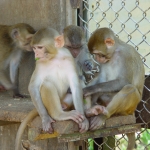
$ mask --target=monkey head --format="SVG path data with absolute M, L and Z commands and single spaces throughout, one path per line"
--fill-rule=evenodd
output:
M 102 28 L 98 29 L 93 33 L 88 42 L 88 46 L 90 53 L 94 55 L 95 60 L 100 63 L 107 63 L 111 58 L 116 48 L 115 39 L 115 37 L 113 31 L 107 28 Z
M 11 27 L 13 28 L 10 29 L 10 33 L 12 40 L 13 38 L 13 44 L 15 44 L 17 48 L 22 49 L 20 50 L 32 51 L 32 49 L 30 45 L 31 40 L 33 35 L 34 35 L 35 31 L 34 30 L 30 25 L 24 23 L 20 23 L 18 24 L 17 24 Z
M 36 32 L 34 36 L 33 36 L 31 41 L 31 45 L 35 54 L 35 59 L 38 60 L 38 59 L 42 60 L 51 59 L 57 54 L 58 48 L 60 48 L 64 46 L 64 40 L 63 35 L 59 35 L 57 31 L 51 28 L 46 28 L 42 29 Z
M 84 82 L 91 81 L 95 75 L 95 73 L 99 72 L 99 65 L 93 58 L 89 51 L 86 43 L 84 31 L 81 27 L 74 25 L 70 25 L 65 28 L 64 28 L 63 32 L 65 43 L 64 47 L 66 47 L 70 52 L 75 59 L 76 65 L 77 63 L 78 73 L 80 74 L 80 78 L 83 78 L 83 73 L 87 81 Z
M 74 58 L 76 58 L 79 54 L 82 48 L 85 43 L 85 37 L 84 32 L 81 27 L 73 25 L 71 25 L 67 26 L 66 28 L 64 28 L 63 32 L 65 43 L 64 47 L 66 47 L 71 53 Z

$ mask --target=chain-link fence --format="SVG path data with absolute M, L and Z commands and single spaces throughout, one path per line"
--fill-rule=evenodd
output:
M 135 47 L 142 59 L 145 67 L 145 84 L 144 88 L 143 97 L 136 111 L 136 118 L 138 123 L 143 123 L 141 131 L 136 133 L 136 150 L 150 150 L 150 0 L 83 0 L 82 5 L 79 11 L 79 21 L 80 25 L 86 30 L 87 40 L 94 30 L 98 28 L 104 27 L 108 27 L 112 29 L 115 33 L 117 37 L 129 44 Z M 89 139 L 87 143 L 89 145 L 87 149 L 93 150 L 93 143 L 97 144 L 98 149 L 103 149 L 105 144 L 106 149 L 126 150 L 127 140 L 126 135 L 117 135 L 112 137 L 115 142 L 115 146 L 111 147 L 105 143 L 108 139 L 106 136 L 101 143 L 102 144 L 96 143 L 93 139 Z

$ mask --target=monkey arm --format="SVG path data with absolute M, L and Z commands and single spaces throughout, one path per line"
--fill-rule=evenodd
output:
M 35 71 L 37 70 L 35 70 L 31 78 L 31 81 L 30 81 L 28 89 L 32 100 L 34 104 L 34 105 L 36 108 L 38 112 L 42 119 L 44 119 L 45 116 L 48 116 L 48 114 L 47 110 L 46 110 L 41 98 L 40 92 L 40 88 L 42 81 L 42 77 L 39 75 L 42 73 Z
M 40 87 L 42 79 L 41 81 L 40 78 L 35 77 L 37 78 L 35 79 L 34 73 L 31 79 L 31 81 L 28 88 L 29 90 L 30 96 L 31 94 L 31 98 L 33 102 L 33 103 L 37 110 L 42 120 L 42 124 L 44 132 L 45 131 L 49 131 L 47 132 L 52 133 L 53 131 L 53 127 L 52 129 L 51 123 L 54 122 L 54 121 L 48 113 L 43 103 L 40 92 Z
M 80 113 L 84 114 L 83 105 L 83 97 L 82 88 L 80 83 L 78 77 L 75 67 L 75 64 L 72 64 L 73 60 L 72 62 L 67 63 L 68 69 L 69 67 L 69 72 L 68 76 L 69 84 L 71 89 L 73 101 L 75 109 L 79 111 Z M 72 67 L 73 65 L 74 67 Z
M 123 79 L 115 79 L 117 80 L 113 80 L 106 82 L 100 83 L 87 87 L 83 88 L 83 92 L 84 96 L 88 96 L 92 94 L 100 92 L 98 93 L 108 93 L 117 92 L 121 90 L 127 83 L 128 85 L 127 81 L 126 81 Z
M 79 82 L 79 80 L 77 75 L 74 71 L 73 73 L 73 70 L 69 70 L 71 71 L 70 77 L 69 75 L 69 80 L 70 86 L 72 93 L 73 101 L 75 109 L 81 113 L 84 117 L 83 122 L 79 123 L 80 132 L 82 133 L 83 132 L 87 131 L 89 127 L 89 122 L 85 116 L 83 105 L 83 95 L 81 85 Z

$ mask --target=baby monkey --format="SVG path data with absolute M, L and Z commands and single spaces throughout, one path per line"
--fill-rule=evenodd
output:
M 89 126 L 89 123 L 87 119 L 84 114 L 83 103 L 82 101 L 83 97 L 82 89 L 79 81 L 73 57 L 67 49 L 63 47 L 64 45 L 64 40 L 63 35 L 59 35 L 57 31 L 51 28 L 44 28 L 35 33 L 32 39 L 31 44 L 33 48 L 35 55 L 36 62 L 36 66 L 31 78 L 29 85 L 29 91 L 32 100 L 37 110 L 32 110 L 22 123 L 18 131 L 16 141 L 16 149 L 14 150 L 19 150 L 20 139 L 25 127 L 29 120 L 30 120 L 36 116 L 38 111 L 42 121 L 43 130 L 52 133 L 53 131 L 51 124 L 54 120 L 58 121 L 67 120 L 71 119 L 72 120 L 79 124 L 80 132 L 84 132 L 88 130 Z M 70 87 L 72 92 L 73 102 L 75 110 L 68 111 L 64 112 L 61 105 L 69 87 Z

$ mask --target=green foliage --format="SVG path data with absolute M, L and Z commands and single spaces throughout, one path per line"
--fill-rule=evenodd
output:
M 148 148 L 149 147 L 150 150 L 150 129 L 148 129 L 142 128 L 141 130 L 140 139 L 143 144 L 143 145 L 147 146 L 149 144 Z
M 89 145 L 88 150 L 94 150 L 93 143 L 94 145 L 94 140 L 92 139 L 88 139 L 88 143 Z

